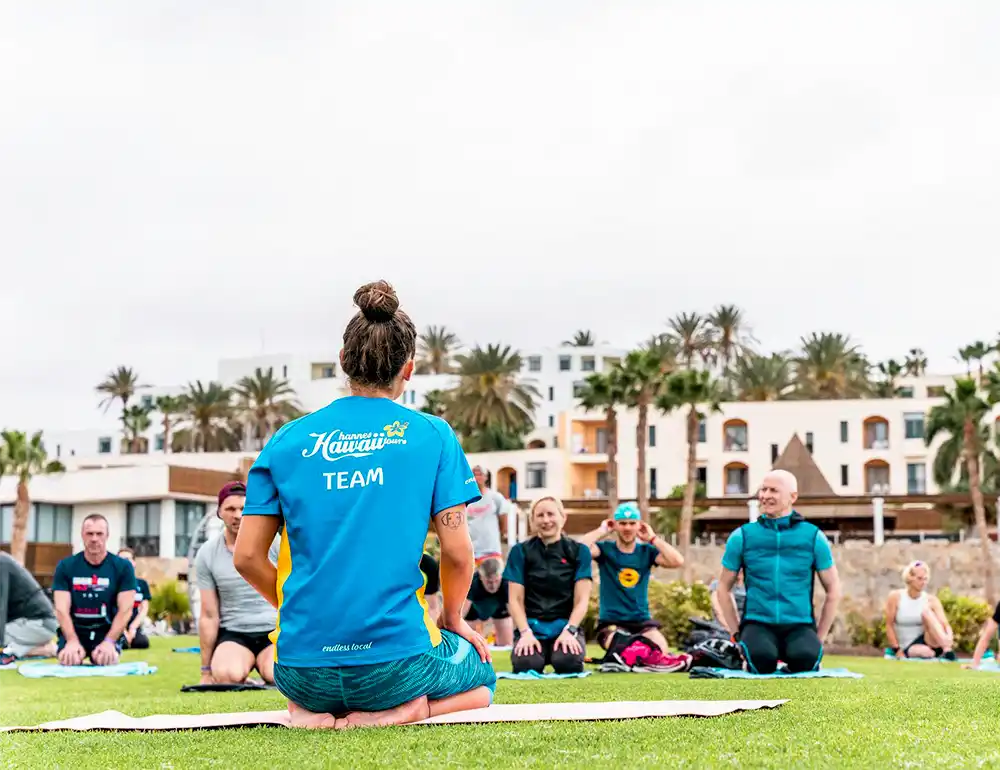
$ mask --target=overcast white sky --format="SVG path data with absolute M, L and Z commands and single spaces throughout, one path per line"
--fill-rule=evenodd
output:
M 1000 333 L 1000 141 L 1000 2 L 616 2 L 562 1 L 343 3 L 320 2 L 238 3 L 108 2 L 80 5 L 34 0 L 0 4 L 0 342 L 0 426 L 82 429 L 97 420 L 93 385 L 113 366 L 131 364 L 152 384 L 213 377 L 219 357 L 336 348 L 356 285 L 381 276 L 393 282 L 418 325 L 447 324 L 469 342 L 554 343 L 585 326 L 612 343 L 627 345 L 645 338 L 674 313 L 733 301 L 746 309 L 757 337 L 768 347 L 793 347 L 800 334 L 821 330 L 849 331 L 875 358 L 923 346 L 935 370 L 952 370 L 958 345 Z

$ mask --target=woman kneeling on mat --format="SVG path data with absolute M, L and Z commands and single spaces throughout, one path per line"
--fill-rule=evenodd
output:
M 346 327 L 340 360 L 352 393 L 279 429 L 260 453 L 248 475 L 246 501 L 234 558 L 236 570 L 278 609 L 274 683 L 288 699 L 292 727 L 338 728 L 409 723 L 444 713 L 486 707 L 491 703 L 496 681 L 486 641 L 463 621 L 462 610 L 475 567 L 465 508 L 481 495 L 456 435 L 444 420 L 394 403 L 413 373 L 416 331 L 389 284 L 381 281 L 361 287 L 353 297 L 360 310 Z M 432 620 L 424 597 L 426 580 L 420 565 L 430 517 L 440 542 L 440 581 L 444 604 L 438 624 Z M 266 556 L 283 520 L 277 569 Z
M 953 661 L 957 659 L 953 651 L 954 635 L 939 599 L 924 590 L 930 578 L 929 566 L 920 561 L 914 561 L 901 571 L 906 588 L 891 591 L 887 600 L 885 610 L 885 625 L 889 648 L 897 658 L 918 658 L 927 659 L 939 657 Z

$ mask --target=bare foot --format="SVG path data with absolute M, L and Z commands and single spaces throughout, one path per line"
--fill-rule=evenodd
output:
M 313 713 L 299 706 L 290 700 L 288 703 L 288 709 L 290 717 L 290 726 L 294 728 L 317 729 L 335 729 L 337 720 L 330 713 Z
M 391 709 L 373 712 L 351 712 L 343 718 L 336 720 L 336 729 L 349 729 L 359 727 L 376 727 L 405 724 L 422 720 L 430 717 L 430 709 L 426 695 Z

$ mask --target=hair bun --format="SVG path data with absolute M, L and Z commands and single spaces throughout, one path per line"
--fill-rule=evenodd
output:
M 392 321 L 399 306 L 399 299 L 391 285 L 382 279 L 362 286 L 354 293 L 354 302 L 359 308 L 366 319 L 371 322 L 379 323 Z

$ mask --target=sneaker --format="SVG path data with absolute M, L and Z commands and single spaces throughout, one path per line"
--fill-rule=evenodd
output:
M 639 673 L 671 673 L 688 671 L 691 667 L 693 658 L 690 654 L 682 653 L 677 654 L 663 653 L 656 649 L 640 664 L 633 667 L 633 671 Z
M 5 666 L 9 665 L 18 661 L 18 657 L 10 653 L 4 652 L 0 654 L 0 666 Z
M 943 660 L 953 662 L 957 661 L 957 657 L 955 651 L 947 651 L 942 654 L 941 657 Z
M 612 659 L 601 664 L 598 669 L 600 673 L 626 673 L 632 671 L 632 667 L 626 664 L 618 654 L 613 654 L 611 657 Z

